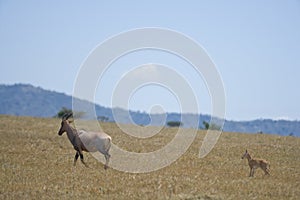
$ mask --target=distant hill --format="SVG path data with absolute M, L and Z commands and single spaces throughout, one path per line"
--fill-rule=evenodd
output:
M 4 114 L 20 116 L 48 117 L 52 117 L 56 115 L 63 106 L 70 109 L 72 108 L 72 96 L 66 95 L 66 94 L 53 91 L 45 90 L 39 87 L 37 87 L 27 84 L 17 84 L 13 85 L 0 85 L 0 114 Z M 111 109 L 107 108 L 97 105 L 95 105 L 97 112 L 102 115 L 112 117 Z M 77 98 L 77 101 L 89 104 L 88 102 L 79 100 Z
M 70 109 L 72 108 L 72 97 L 63 93 L 47 90 L 27 84 L 16 84 L 14 85 L 0 85 L 0 114 L 14 115 L 19 116 L 50 117 L 54 117 L 63 106 Z M 112 109 L 98 105 L 94 105 L 89 102 L 77 99 L 75 100 L 82 105 L 94 108 L 99 119 L 104 118 L 108 121 L 116 121 L 122 123 L 134 123 L 140 125 L 152 125 L 165 126 L 165 122 L 172 121 L 181 121 L 182 116 L 185 120 L 186 119 L 182 126 L 187 127 L 200 128 L 203 127 L 203 121 L 209 122 L 211 118 L 209 115 L 182 114 L 176 113 L 158 114 L 150 115 L 144 112 L 129 111 L 131 117 L 128 117 L 128 111 L 120 108 L 116 108 Z M 225 131 L 233 132 L 256 133 L 270 133 L 284 135 L 291 135 L 300 137 L 300 121 L 277 120 L 265 119 L 258 119 L 260 120 L 246 121 L 230 121 L 226 120 L 223 129 Z M 199 119 L 199 124 L 196 125 L 197 127 L 192 123 L 195 119 Z M 84 111 L 84 107 L 82 107 L 81 111 Z
M 43 89 L 39 87 L 33 87 L 32 85 L 18 84 L 13 85 L 0 85 L 0 113 L 3 114 L 27 116 L 46 117 L 51 117 L 55 115 L 63 106 L 70 108 L 71 106 L 72 98 L 62 93 L 52 91 L 48 91 Z

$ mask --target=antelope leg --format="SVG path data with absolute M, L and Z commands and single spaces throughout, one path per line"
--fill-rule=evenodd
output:
M 78 157 L 79 157 L 79 153 L 77 151 L 76 154 L 74 158 L 74 164 L 73 164 L 75 167 Z
M 82 153 L 79 153 L 80 155 L 81 162 L 87 167 L 89 166 L 85 163 L 84 158 Z

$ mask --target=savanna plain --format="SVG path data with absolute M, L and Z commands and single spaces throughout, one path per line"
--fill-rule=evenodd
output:
M 170 165 L 162 169 L 147 173 L 131 173 L 119 171 L 112 168 L 104 170 L 103 164 L 88 153 L 84 153 L 85 158 L 88 168 L 78 161 L 76 166 L 72 166 L 75 152 L 66 135 L 58 136 L 57 132 L 60 127 L 60 119 L 50 119 L 26 117 L 20 117 L 0 115 L 0 134 L 1 138 L 0 153 L 0 199 L 191 199 L 299 199 L 300 195 L 300 138 L 265 134 L 222 133 L 217 143 L 211 152 L 204 158 L 199 158 L 199 149 L 205 136 L 206 132 L 202 130 L 197 131 L 197 135 L 194 141 L 185 154 Z M 158 134 L 146 139 L 135 138 L 123 133 L 115 123 L 100 123 L 103 130 L 111 136 L 114 144 L 128 151 L 141 153 L 154 151 L 161 148 L 173 139 L 178 129 L 174 128 L 163 128 Z M 247 160 L 241 158 L 246 148 L 253 157 L 262 158 L 267 160 L 271 163 L 270 176 L 265 176 L 262 170 L 257 169 L 253 177 L 249 178 L 249 168 Z M 118 156 L 112 154 L 111 161 Z M 87 121 L 85 126 L 90 127 L 89 123 L 95 124 Z

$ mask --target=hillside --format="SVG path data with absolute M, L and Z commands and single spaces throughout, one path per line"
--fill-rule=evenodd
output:
M 72 97 L 63 93 L 53 91 L 45 90 L 41 88 L 26 84 L 16 84 L 14 85 L 0 85 L 0 114 L 22 116 L 45 117 L 53 117 L 62 107 L 71 108 L 72 102 Z M 230 121 L 226 120 L 224 126 L 223 130 L 231 132 L 254 133 L 262 132 L 263 133 L 270 133 L 274 134 L 300 136 L 300 121 L 275 120 L 267 119 L 259 119 L 261 120 L 245 121 Z M 83 112 L 85 111 L 84 106 L 95 108 L 97 116 L 101 117 L 105 117 L 112 122 L 116 121 L 121 123 L 130 124 L 134 123 L 140 125 L 146 126 L 144 125 L 165 126 L 164 115 L 154 114 L 150 116 L 150 115 L 144 112 L 134 111 L 129 111 L 130 117 L 127 116 L 128 111 L 118 108 L 111 109 L 98 105 L 92 105 L 88 102 L 77 99 L 75 100 L 83 105 Z M 203 128 L 203 121 L 209 122 L 211 117 L 208 115 L 183 114 L 186 119 L 191 119 L 183 124 L 184 127 Z M 166 122 L 171 121 L 180 121 L 182 116 L 181 114 L 175 113 L 166 113 Z M 199 119 L 199 123 L 198 127 L 194 127 L 191 122 L 197 118 Z
M 35 87 L 31 85 L 27 84 L 16 84 L 14 85 L 0 85 L 0 114 L 14 115 L 19 116 L 49 117 L 55 116 L 59 110 L 63 107 L 70 108 L 72 107 L 72 97 L 63 93 L 52 91 L 45 90 L 39 87 Z M 111 114 L 109 109 L 96 105 L 96 110 L 100 113 L 104 115 Z
M 66 135 L 58 136 L 57 132 L 60 125 L 60 119 L 5 116 L 0 116 L 0 133 L 1 137 L 0 156 L 0 199 L 107 199 L 111 200 L 126 199 L 156 199 L 160 200 L 169 199 L 173 200 L 220 199 L 299 199 L 300 193 L 300 170 L 299 166 L 300 160 L 300 138 L 285 136 L 257 134 L 223 133 L 212 151 L 204 159 L 199 159 L 198 155 L 200 146 L 205 135 L 205 131 L 199 130 L 197 136 L 187 152 L 172 164 L 162 169 L 149 173 L 133 174 L 120 171 L 110 168 L 105 171 L 102 163 L 98 162 L 91 154 L 84 153 L 85 159 L 90 168 L 86 168 L 80 161 L 74 168 L 73 163 L 75 152 Z M 124 133 L 113 123 L 102 123 L 102 127 L 112 138 L 114 144 L 128 151 L 135 152 L 149 152 L 161 148 L 169 142 L 178 131 L 174 128 L 161 129 L 161 133 L 147 139 L 132 138 Z M 246 160 L 240 159 L 246 148 L 253 156 L 267 159 L 271 164 L 271 176 L 264 176 L 262 170 L 257 169 L 253 178 L 249 178 L 249 168 Z M 116 162 L 118 156 L 111 151 L 111 163 Z

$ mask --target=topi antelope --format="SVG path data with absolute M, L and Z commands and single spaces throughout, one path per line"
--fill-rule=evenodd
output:
M 250 169 L 250 173 L 249 177 L 253 177 L 254 175 L 255 169 L 260 167 L 265 173 L 265 175 L 270 175 L 269 171 L 270 165 L 266 160 L 260 159 L 255 159 L 251 157 L 247 150 L 246 150 L 243 156 L 242 155 L 242 159 L 247 158 Z
M 68 138 L 72 144 L 76 152 L 74 160 L 74 166 L 76 165 L 76 161 L 80 155 L 81 162 L 87 167 L 87 165 L 84 161 L 83 155 L 83 151 L 90 152 L 94 152 L 98 151 L 104 155 L 106 160 L 105 164 L 104 169 L 107 169 L 110 157 L 109 151 L 111 146 L 111 137 L 105 133 L 103 132 L 89 132 L 82 130 L 77 130 L 70 126 L 71 121 L 67 119 L 72 116 L 72 112 L 68 114 L 63 116 L 60 129 L 59 128 L 58 135 L 62 136 L 61 135 L 65 132 L 67 133 Z

